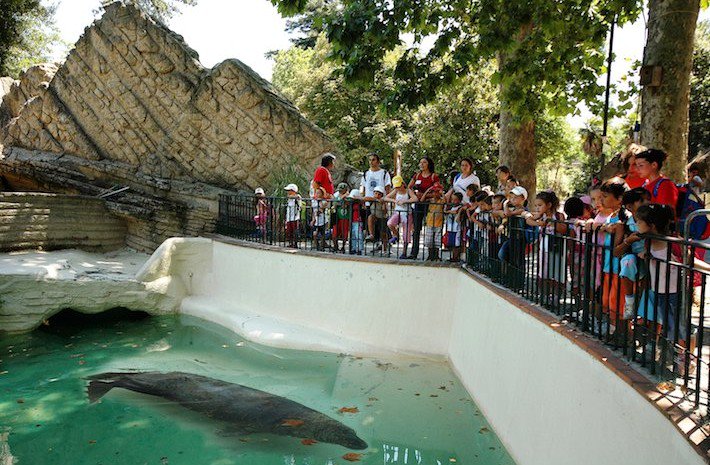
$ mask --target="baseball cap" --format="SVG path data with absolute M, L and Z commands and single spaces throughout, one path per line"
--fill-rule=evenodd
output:
M 527 191 L 524 187 L 520 186 L 515 186 L 511 191 L 511 193 L 517 196 L 523 196 L 526 201 L 528 197 L 528 193 Z
M 343 190 L 345 190 L 349 188 L 348 184 L 346 182 L 342 182 L 338 184 L 337 189 L 338 191 Z
M 348 195 L 349 198 L 360 198 L 360 193 L 358 189 L 352 189 Z
M 265 192 L 263 188 L 259 187 L 260 188 L 256 188 L 254 192 L 255 195 L 265 195 Z
M 373 192 L 378 192 L 384 195 L 386 192 L 384 188 L 380 186 L 376 186 L 373 190 L 375 191 Z
M 284 190 L 298 192 L 298 187 L 296 184 L 292 183 L 291 183 L 284 187 Z
M 403 178 L 399 175 L 392 178 L 392 183 L 395 188 L 402 186 L 402 185 L 404 182 Z

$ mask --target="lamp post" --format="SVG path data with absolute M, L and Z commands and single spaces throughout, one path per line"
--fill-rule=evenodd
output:
M 609 103 L 610 99 L 611 73 L 613 57 L 613 47 L 615 24 L 615 16 L 611 22 L 610 29 L 609 46 L 607 64 L 607 73 L 604 108 L 603 121 L 602 147 L 601 162 L 602 169 L 605 164 L 605 145 L 608 146 L 607 142 L 608 130 Z

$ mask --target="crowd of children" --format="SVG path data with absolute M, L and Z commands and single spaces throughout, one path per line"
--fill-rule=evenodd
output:
M 648 234 L 667 236 L 676 234 L 680 211 L 677 204 L 684 192 L 660 173 L 666 154 L 657 150 L 633 150 L 625 160 L 628 171 L 625 177 L 615 176 L 591 187 L 587 194 L 566 198 L 563 205 L 554 191 L 541 191 L 528 200 L 528 191 L 518 183 L 508 167 L 502 165 L 495 171 L 499 182 L 496 190 L 487 186 L 481 187 L 468 159 L 462 160 L 462 173 L 450 177 L 451 189 L 447 191 L 433 172 L 433 161 L 422 158 L 419 172 L 408 185 L 400 175 L 392 177 L 379 167 L 379 158 L 375 155 L 359 189 L 340 182 L 332 197 L 319 187 L 311 191 L 309 213 L 295 183 L 287 185 L 283 213 L 270 210 L 262 188 L 256 190 L 256 215 L 254 219 L 259 234 L 265 236 L 269 214 L 281 216 L 285 242 L 291 247 L 298 247 L 300 239 L 308 234 L 317 249 L 363 254 L 366 242 L 372 242 L 371 251 L 388 255 L 394 246 L 400 259 L 410 258 L 408 247 L 418 251 L 420 228 L 424 228 L 422 257 L 428 260 L 442 260 L 442 251 L 448 251 L 449 261 L 459 262 L 467 249 L 470 261 L 483 258 L 494 261 L 508 273 L 520 274 L 519 280 L 533 278 L 544 292 L 546 299 L 564 295 L 598 302 L 612 332 L 624 328 L 637 318 L 656 325 L 666 334 L 679 333 L 682 341 L 687 328 L 678 314 L 678 266 L 672 264 L 683 260 L 682 251 L 667 240 L 645 240 Z M 697 170 L 689 170 L 688 191 L 697 190 L 702 183 Z M 704 271 L 710 268 L 700 257 L 705 249 L 698 247 L 695 267 Z M 525 270 L 527 262 L 535 265 Z

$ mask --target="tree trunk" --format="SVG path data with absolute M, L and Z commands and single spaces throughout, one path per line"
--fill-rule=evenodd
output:
M 695 31 L 698 17 L 700 4 L 700 0 L 649 0 L 648 36 L 643 59 L 643 65 L 662 66 L 662 81 L 660 87 L 645 86 L 642 91 L 641 143 L 646 146 L 664 150 L 668 155 L 668 159 L 661 171 L 678 183 L 685 179 L 685 167 L 688 156 L 688 131 L 690 79 Z
M 505 102 L 501 100 L 499 139 L 500 149 L 499 156 L 501 164 L 507 165 L 520 184 L 528 190 L 530 198 L 534 197 L 536 189 L 536 163 L 537 165 L 535 142 L 535 124 L 533 120 L 521 122 L 517 121 Z

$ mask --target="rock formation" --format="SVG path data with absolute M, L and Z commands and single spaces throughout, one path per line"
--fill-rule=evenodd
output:
M 297 161 L 310 170 L 332 145 L 321 130 L 309 122 L 267 82 L 238 60 L 226 60 L 208 71 L 199 63 L 197 54 L 180 37 L 133 7 L 115 3 L 107 7 L 104 15 L 86 30 L 60 68 L 49 65 L 32 68 L 17 82 L 0 84 L 3 103 L 0 107 L 0 145 L 4 146 L 0 172 L 13 189 L 97 195 L 114 186 L 127 186 L 131 189 L 109 199 L 109 208 L 128 222 L 127 244 L 140 250 L 152 250 L 168 236 L 195 235 L 213 230 L 216 219 L 218 195 L 269 184 L 272 167 Z

